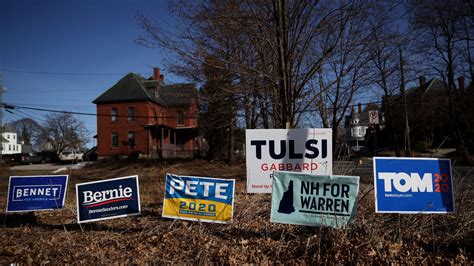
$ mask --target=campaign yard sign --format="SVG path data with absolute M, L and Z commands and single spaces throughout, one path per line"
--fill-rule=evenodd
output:
M 374 166 L 374 187 L 376 202 L 375 201 L 376 212 L 383 213 L 445 213 L 454 212 L 454 200 L 451 169 L 451 164 L 450 159 L 423 158 L 383 157 L 374 157 L 373 168 Z
M 139 191 L 138 176 L 133 176 L 123 177 L 77 184 L 76 185 L 77 215 L 78 223 L 82 223 L 116 218 L 136 215 L 140 215 L 140 196 Z
M 65 197 L 67 189 L 68 175 L 60 175 L 56 176 L 50 175 L 46 175 L 42 176 L 11 176 L 9 179 L 9 185 L 6 212 L 18 212 L 44 210 L 59 209 L 64 206 Z
M 223 179 L 203 177 L 186 176 L 182 176 L 167 174 L 166 178 L 165 193 L 162 217 L 186 220 L 219 223 L 231 223 L 233 218 L 233 210 L 235 183 L 235 179 Z
M 247 193 L 272 193 L 272 180 L 273 172 L 278 171 L 287 171 L 309 173 L 319 175 L 332 175 L 332 129 L 254 129 L 250 130 L 246 130 L 246 156 L 247 178 Z
M 325 176 L 288 172 L 275 172 L 273 180 L 273 186 L 271 212 L 271 221 L 279 223 L 294 224 L 313 226 L 326 226 L 336 228 L 342 228 L 355 217 L 357 206 L 357 199 L 359 188 L 359 176 Z

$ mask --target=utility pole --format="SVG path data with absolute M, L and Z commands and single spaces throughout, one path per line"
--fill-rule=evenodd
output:
M 3 92 L 6 92 L 6 90 L 3 86 L 1 76 L 0 74 L 0 165 L 3 161 L 2 155 L 3 153 L 3 113 L 3 107 L 4 109 L 3 100 Z
M 407 104 L 406 100 L 405 87 L 404 65 L 402 50 L 401 46 L 399 46 L 399 50 L 400 70 L 400 77 L 401 79 L 400 90 L 402 97 L 404 111 L 405 129 L 405 144 L 404 142 L 406 156 L 411 156 L 411 148 L 410 133 L 408 117 Z

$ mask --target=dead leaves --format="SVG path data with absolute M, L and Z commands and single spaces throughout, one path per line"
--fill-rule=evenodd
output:
M 88 181 L 100 178 L 138 174 L 140 178 L 141 192 L 143 199 L 143 215 L 83 225 L 84 232 L 75 224 L 74 183 L 70 183 L 66 208 L 57 212 L 38 212 L 35 219 L 26 219 L 13 221 L 0 228 L 0 263 L 47 264 L 113 264 L 178 263 L 201 264 L 262 264 L 266 263 L 331 264 L 354 263 L 367 264 L 434 264 L 469 264 L 473 259 L 472 251 L 474 231 L 472 220 L 474 206 L 472 198 L 459 193 L 455 195 L 463 198 L 462 204 L 456 204 L 458 215 L 437 216 L 436 233 L 437 254 L 432 251 L 431 229 L 426 216 L 403 216 L 402 241 L 400 243 L 398 219 L 387 214 L 375 214 L 373 204 L 367 197 L 360 203 L 356 222 L 344 230 L 269 223 L 270 195 L 245 194 L 245 166 L 226 166 L 220 163 L 210 163 L 203 161 L 190 161 L 165 165 L 139 162 L 128 166 L 109 164 L 90 167 L 75 171 L 72 181 Z M 164 177 L 166 171 L 182 174 L 222 177 L 228 175 L 243 177 L 237 180 L 234 221 L 231 225 L 212 224 L 166 219 L 161 218 Z M 0 198 L 0 206 L 6 206 L 5 199 Z M 466 189 L 472 190 L 472 186 L 465 185 Z

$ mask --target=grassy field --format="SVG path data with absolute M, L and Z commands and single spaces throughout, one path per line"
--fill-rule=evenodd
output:
M 454 172 L 456 204 L 457 213 L 444 215 L 403 215 L 374 213 L 374 197 L 371 183 L 361 184 L 356 220 L 345 230 L 318 227 L 310 227 L 270 223 L 270 194 L 246 194 L 245 189 L 245 164 L 230 166 L 222 163 L 194 160 L 190 161 L 160 162 L 140 161 L 103 162 L 78 170 L 63 172 L 70 175 L 65 207 L 61 210 L 5 215 L 8 175 L 49 174 L 44 172 L 28 171 L 13 172 L 6 168 L 0 169 L 0 263 L 24 263 L 47 264 L 70 263 L 123 263 L 178 262 L 201 263 L 210 262 L 231 264 L 283 262 L 308 263 L 341 263 L 350 262 L 373 263 L 474 263 L 474 194 L 472 176 L 462 176 Z M 237 180 L 233 223 L 228 225 L 190 222 L 161 218 L 164 189 L 165 173 L 230 178 Z M 76 220 L 75 183 L 137 174 L 139 176 L 142 211 L 141 216 L 77 225 Z M 343 174 L 349 174 L 345 168 Z

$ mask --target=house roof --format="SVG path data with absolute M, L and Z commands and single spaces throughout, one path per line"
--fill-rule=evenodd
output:
M 407 98 L 407 101 L 417 101 L 420 97 L 443 96 L 445 95 L 445 86 L 443 81 L 436 78 L 432 78 L 422 86 L 411 87 L 404 92 Z M 392 95 L 388 96 L 389 100 L 393 103 L 400 103 L 402 99 L 400 92 L 399 94 Z
M 10 142 L 2 136 L 0 136 L 1 143 L 2 142 Z
M 97 104 L 104 103 L 126 102 L 145 101 L 149 101 L 154 102 L 165 107 L 175 107 L 186 106 L 192 103 L 192 99 L 196 96 L 195 84 L 180 84 L 164 85 L 161 81 L 146 79 L 134 73 L 129 73 L 121 79 L 114 85 L 94 100 L 93 103 Z
M 374 104 L 369 104 L 359 113 L 354 112 L 354 109 L 352 109 L 350 117 L 351 117 L 351 120 L 358 119 L 359 119 L 358 125 L 359 124 L 369 124 L 370 119 L 369 118 L 369 111 L 375 110 L 380 112 L 380 108 L 378 105 Z
M 416 93 L 422 94 L 423 96 L 434 93 L 437 94 L 441 93 L 445 93 L 445 86 L 444 82 L 436 78 L 433 78 L 427 82 L 422 86 L 413 87 L 407 90 L 406 92 L 406 96 Z
M 14 128 L 11 123 L 7 123 L 3 126 L 2 131 L 4 133 L 16 133 L 16 132 Z

